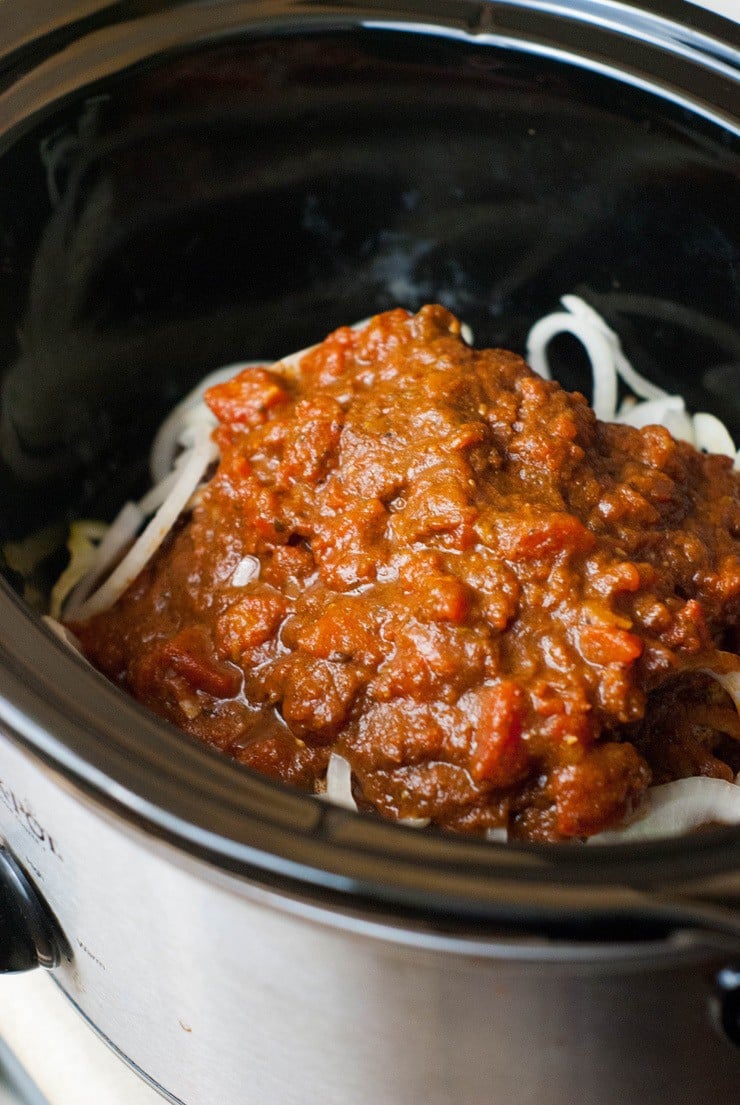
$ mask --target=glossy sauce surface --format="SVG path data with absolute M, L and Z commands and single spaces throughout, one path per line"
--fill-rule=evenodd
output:
M 535 376 L 518 356 L 501 350 L 472 350 L 461 340 L 459 322 L 440 306 L 411 315 L 398 309 L 376 317 L 362 331 L 342 328 L 304 356 L 297 370 L 249 369 L 206 395 L 219 424 L 220 465 L 189 515 L 115 608 L 74 629 L 91 661 L 157 713 L 247 765 L 303 789 L 320 788 L 332 749 L 350 760 L 358 805 L 394 818 L 422 817 L 450 829 L 475 832 L 506 825 L 513 837 L 550 840 L 584 837 L 620 821 L 651 782 L 695 773 L 734 777 L 736 716 L 723 692 L 699 673 L 702 665 L 736 662 L 715 652 L 734 648 L 740 598 L 740 481 L 729 458 L 701 455 L 659 427 L 633 428 L 598 422 L 583 397 Z

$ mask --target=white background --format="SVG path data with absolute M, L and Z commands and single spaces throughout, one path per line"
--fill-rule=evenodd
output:
M 740 0 L 692 0 L 692 2 L 697 3 L 701 6 L 723 15 L 740 23 Z

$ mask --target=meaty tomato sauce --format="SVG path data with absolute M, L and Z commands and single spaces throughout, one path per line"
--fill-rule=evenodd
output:
M 358 804 L 392 818 L 427 818 L 445 828 L 475 832 L 506 825 L 511 836 L 537 840 L 583 837 L 620 822 L 651 782 L 697 773 L 731 778 L 736 766 L 729 699 L 698 672 L 735 631 L 740 603 L 740 482 L 728 457 L 703 456 L 659 427 L 640 429 L 598 422 L 585 399 L 537 376 L 512 352 L 468 348 L 457 320 L 441 307 L 428 306 L 412 317 L 400 309 L 376 317 L 363 330 L 340 328 L 302 358 L 298 370 L 251 368 L 207 392 L 221 454 L 217 472 L 161 551 L 114 608 L 74 628 L 91 662 L 161 716 L 256 770 L 306 790 L 320 789 L 332 749 L 350 762 Z

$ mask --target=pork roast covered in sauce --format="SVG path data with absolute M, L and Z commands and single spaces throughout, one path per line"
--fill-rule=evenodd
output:
M 582 838 L 622 822 L 651 783 L 697 774 L 732 779 L 740 766 L 740 727 L 732 701 L 702 669 L 733 665 L 740 601 L 740 479 L 728 457 L 703 455 L 655 425 L 642 429 L 597 421 L 585 399 L 537 376 L 512 352 L 468 348 L 455 318 L 438 305 L 417 312 L 389 311 L 360 329 L 340 328 L 292 367 L 250 368 L 206 393 L 217 420 L 218 468 L 152 561 L 114 607 L 72 627 L 92 663 L 160 716 L 257 771 L 308 791 L 321 790 L 332 750 L 350 762 L 357 805 L 390 818 L 427 818 L 446 829 L 475 832 L 507 826 L 510 837 L 537 840 Z

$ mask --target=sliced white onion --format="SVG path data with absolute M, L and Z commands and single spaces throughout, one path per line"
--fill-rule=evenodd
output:
M 398 823 L 410 828 L 417 829 L 422 829 L 428 827 L 431 822 L 430 817 L 407 817 L 398 819 Z
M 664 396 L 666 397 L 641 402 L 623 403 L 614 421 L 641 429 L 649 425 L 660 425 L 668 429 L 674 438 L 695 445 L 695 437 L 693 419 L 686 411 L 684 400 L 679 396 Z
M 711 668 L 703 668 L 702 671 L 716 680 L 725 690 L 730 695 L 739 714 L 740 714 L 740 671 L 721 672 Z
M 617 420 L 627 422 L 632 425 L 641 428 L 647 425 L 660 423 L 667 414 L 685 412 L 685 402 L 682 396 L 666 396 L 649 400 L 625 402 L 618 413 Z
M 185 457 L 185 453 L 181 453 L 177 458 L 174 469 L 151 488 L 137 504 L 143 515 L 147 517 L 154 513 L 165 500 L 177 481 L 179 467 L 178 463 Z
M 216 419 L 203 402 L 203 395 L 208 388 L 227 381 L 245 368 L 254 367 L 268 367 L 269 361 L 246 361 L 224 366 L 208 374 L 174 407 L 160 427 L 154 439 L 150 452 L 150 472 L 155 483 L 162 481 L 172 469 L 180 435 L 194 409 L 202 405 L 203 410 L 196 413 L 196 419 L 208 418 L 212 426 L 216 426 Z
M 348 760 L 333 751 L 330 756 L 326 777 L 326 788 L 325 795 L 326 799 L 335 804 L 356 811 L 357 807 L 352 793 L 351 780 L 351 767 Z
M 668 396 L 664 390 L 639 374 L 633 367 L 624 354 L 619 336 L 593 308 L 580 297 L 571 294 L 562 296 L 560 302 L 577 317 L 589 322 L 606 337 L 613 349 L 616 372 L 634 393 L 644 399 L 658 399 Z
M 242 587 L 259 578 L 261 565 L 258 558 L 247 554 L 239 563 L 233 573 L 230 580 L 230 584 L 235 587 Z
M 98 582 L 120 558 L 134 540 L 144 520 L 144 516 L 138 504 L 128 502 L 123 507 L 106 532 L 86 573 L 72 592 L 64 606 L 64 615 L 67 620 L 76 620 L 86 600 Z
M 67 543 L 70 559 L 66 568 L 53 586 L 50 597 L 49 610 L 52 619 L 59 619 L 66 600 L 78 584 L 92 569 L 96 561 L 98 548 L 109 528 L 105 523 L 83 520 L 71 524 Z
M 81 519 L 71 524 L 85 538 L 92 541 L 97 542 L 103 539 L 109 527 L 108 523 L 97 520 L 89 519 Z
M 52 592 L 51 614 L 56 617 L 63 612 L 66 618 L 72 620 L 76 618 L 85 601 L 99 581 L 109 573 L 132 544 L 145 521 L 161 507 L 178 483 L 180 473 L 190 455 L 192 444 L 177 457 L 173 470 L 157 484 L 137 503 L 127 502 L 109 527 L 103 523 L 89 523 L 103 530 L 103 539 L 89 558 L 85 572 L 79 572 L 73 558 Z M 65 583 L 68 571 L 71 579 L 76 576 L 74 588 L 68 588 Z M 54 601 L 58 587 L 60 591 L 58 601 Z
M 591 837 L 587 843 L 614 843 L 682 834 L 710 823 L 740 823 L 740 774 L 734 782 L 706 777 L 694 777 L 677 780 L 648 789 L 636 819 L 623 829 L 604 832 Z M 729 694 L 740 714 L 740 670 L 722 671 L 711 668 L 698 669 L 715 679 Z
M 68 628 L 51 616 L 43 615 L 42 620 L 56 637 L 72 651 L 79 655 L 89 667 L 93 667 L 89 663 L 82 650 L 81 644 L 77 638 Z
M 668 397 L 666 392 L 637 373 L 623 352 L 619 337 L 598 313 L 579 297 L 574 295 L 564 295 L 560 303 L 567 309 L 563 312 L 556 312 L 541 319 L 532 327 L 527 338 L 527 359 L 534 370 L 546 378 L 551 378 L 551 371 L 546 351 L 550 341 L 560 333 L 571 333 L 581 342 L 591 362 L 593 377 L 593 391 L 592 406 L 598 418 L 609 422 L 616 416 L 617 376 L 638 396 L 647 400 L 656 400 Z M 683 425 L 684 438 L 687 431 Z
M 722 422 L 713 415 L 705 412 L 698 412 L 693 417 L 693 422 L 696 448 L 712 454 L 718 454 L 727 455 L 735 459 L 737 451 L 731 436 Z
M 527 358 L 534 371 L 547 379 L 552 376 L 546 348 L 553 338 L 562 333 L 571 333 L 581 342 L 591 362 L 593 378 L 592 406 L 598 418 L 604 421 L 616 421 L 639 428 L 654 424 L 665 426 L 673 436 L 709 453 L 727 455 L 733 458 L 735 470 L 740 470 L 740 453 L 723 423 L 713 415 L 701 412 L 692 417 L 686 411 L 683 399 L 679 396 L 672 396 L 639 374 L 625 356 L 618 336 L 595 310 L 577 295 L 563 295 L 560 302 L 567 310 L 552 313 L 536 322 L 528 334 L 526 345 Z M 618 377 L 645 402 L 636 402 L 629 396 L 616 411 L 617 385 Z
M 658 399 L 668 396 L 667 392 L 657 385 L 653 384 L 635 370 L 624 354 L 619 346 L 616 351 L 615 358 L 615 365 L 617 373 L 626 385 L 637 395 L 646 400 Z
M 688 412 L 674 411 L 667 411 L 662 423 L 675 439 L 686 442 L 696 448 L 696 443 L 693 420 Z
M 529 331 L 526 346 L 528 362 L 535 372 L 547 379 L 551 379 L 552 375 L 547 354 L 547 347 L 553 338 L 564 333 L 570 333 L 581 342 L 591 362 L 593 377 L 592 407 L 597 417 L 604 422 L 613 420 L 616 412 L 618 385 L 613 347 L 606 335 L 588 319 L 566 312 L 556 312 L 539 320 Z
M 184 509 L 208 467 L 217 457 L 218 451 L 209 434 L 203 435 L 189 452 L 172 490 L 127 554 L 101 586 L 74 613 L 75 619 L 84 620 L 113 605 L 140 573 L 160 546 Z
M 652 787 L 646 793 L 637 818 L 623 829 L 604 832 L 589 838 L 588 844 L 610 844 L 677 836 L 713 823 L 728 824 L 740 824 L 740 786 L 721 779 L 705 777 L 691 777 Z

